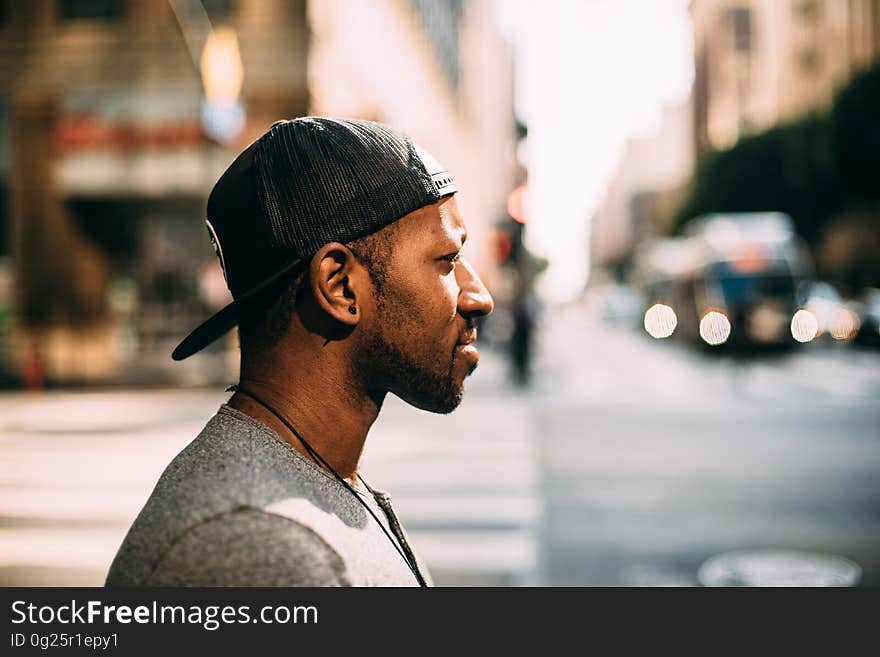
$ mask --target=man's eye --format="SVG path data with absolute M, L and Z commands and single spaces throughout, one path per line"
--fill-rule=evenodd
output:
M 456 254 L 451 254 L 443 257 L 443 260 L 445 260 L 451 263 L 453 263 L 457 262 L 460 258 L 460 253 L 454 253 Z

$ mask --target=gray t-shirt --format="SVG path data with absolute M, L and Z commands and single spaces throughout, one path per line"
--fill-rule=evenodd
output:
M 340 482 L 290 445 L 276 432 L 236 409 L 223 405 L 195 440 L 176 456 L 161 476 L 149 500 L 129 530 L 111 566 L 106 581 L 107 586 L 413 586 L 419 585 L 406 563 L 369 513 Z M 385 494 L 375 490 L 376 498 L 360 484 L 355 489 L 390 534 L 402 541 L 404 552 L 411 548 Z M 430 585 L 430 577 L 421 560 L 418 569 Z

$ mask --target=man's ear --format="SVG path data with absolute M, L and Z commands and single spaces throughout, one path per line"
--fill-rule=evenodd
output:
M 369 289 L 369 279 L 366 270 L 357 260 L 352 251 L 343 244 L 334 242 L 324 246 L 312 257 L 309 270 L 309 281 L 314 299 L 320 308 L 334 319 L 349 326 L 354 326 L 359 322 L 361 315 L 361 306 L 358 302 L 363 300 Z

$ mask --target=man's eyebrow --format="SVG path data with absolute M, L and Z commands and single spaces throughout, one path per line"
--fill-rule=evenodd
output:
M 464 248 L 464 244 L 467 240 L 467 229 L 463 228 L 455 233 L 443 231 L 443 242 L 444 246 L 441 248 L 450 249 L 455 249 L 457 252 Z M 461 243 L 459 245 L 459 238 L 461 239 Z
M 448 233 L 444 233 L 444 242 L 453 244 L 457 248 L 462 248 L 465 244 L 467 237 L 467 231 L 463 229 L 456 235 Z M 457 243 L 456 237 L 460 237 L 460 247 Z

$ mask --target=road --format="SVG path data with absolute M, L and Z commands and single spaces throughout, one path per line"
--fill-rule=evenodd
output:
M 711 556 L 737 549 L 800 549 L 847 557 L 862 567 L 862 585 L 880 585 L 880 405 L 880 354 L 827 345 L 799 350 L 785 358 L 741 363 L 696 354 L 674 343 L 658 342 L 634 332 L 587 323 L 580 312 L 574 309 L 547 326 L 543 371 L 546 389 L 538 411 L 545 508 L 542 583 L 557 585 L 696 585 L 699 566 Z
M 361 471 L 370 484 L 388 491 L 415 544 L 440 585 L 697 585 L 699 567 L 712 556 L 738 549 L 771 548 L 808 550 L 845 557 L 861 566 L 861 585 L 880 584 L 880 409 L 880 357 L 877 353 L 824 347 L 803 349 L 789 357 L 744 365 L 699 355 L 630 330 L 598 324 L 579 305 L 553 311 L 544 322 L 534 388 L 524 392 L 509 385 L 501 356 L 486 350 L 460 409 L 448 416 L 433 416 L 389 398 L 368 442 Z M 167 462 L 192 438 L 227 395 L 219 389 L 0 394 L 0 585 L 100 585 L 119 542 Z

